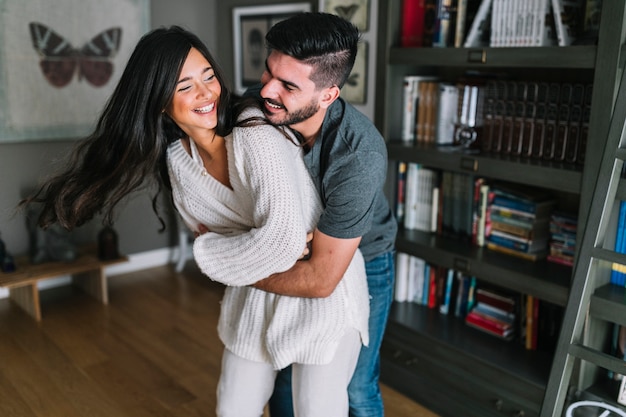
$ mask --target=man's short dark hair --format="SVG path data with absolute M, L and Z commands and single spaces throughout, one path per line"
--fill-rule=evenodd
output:
M 266 35 L 267 46 L 269 53 L 273 50 L 286 54 L 313 67 L 311 79 L 319 89 L 336 85 L 341 88 L 349 76 L 355 61 L 360 34 L 355 25 L 336 15 L 319 12 L 311 12 L 309 13 L 301 13 L 280 22 L 273 26 Z

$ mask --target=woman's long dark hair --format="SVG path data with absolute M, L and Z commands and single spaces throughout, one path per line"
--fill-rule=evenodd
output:
M 40 187 L 36 193 L 20 202 L 21 208 L 33 203 L 41 203 L 38 225 L 44 228 L 56 223 L 70 230 L 85 223 L 99 213 L 104 214 L 104 224 L 112 224 L 115 208 L 125 196 L 145 186 L 156 185 L 156 191 L 152 199 L 152 207 L 164 227 L 164 223 L 157 210 L 157 199 L 164 186 L 170 187 L 166 163 L 166 150 L 169 144 L 178 139 L 186 136 L 164 111 L 172 99 L 181 69 L 191 48 L 199 50 L 212 66 L 221 88 L 218 110 L 217 134 L 224 137 L 231 132 L 241 110 L 252 102 L 243 103 L 239 98 L 234 98 L 226 85 L 224 76 L 216 61 L 197 36 L 177 26 L 154 30 L 143 36 L 136 46 L 114 91 L 107 103 L 92 134 L 86 138 L 74 149 L 63 170 Z

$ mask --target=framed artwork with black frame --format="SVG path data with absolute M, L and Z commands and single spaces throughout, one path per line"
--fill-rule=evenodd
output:
M 265 68 L 266 51 L 265 44 L 265 34 L 274 24 L 298 13 L 311 11 L 310 3 L 289 3 L 263 6 L 236 7 L 233 10 L 233 27 L 235 82 L 236 93 L 243 94 L 246 89 L 258 83 Z

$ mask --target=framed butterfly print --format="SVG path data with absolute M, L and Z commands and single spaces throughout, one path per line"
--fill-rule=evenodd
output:
M 365 104 L 367 95 L 368 71 L 367 72 L 368 52 L 369 46 L 368 42 L 362 41 L 358 45 L 358 50 L 353 69 L 341 90 L 341 97 L 353 104 Z
M 321 11 L 338 15 L 351 22 L 362 32 L 369 30 L 369 16 L 370 0 L 320 0 Z
M 0 0 L 0 142 L 35 141 L 84 137 L 91 132 L 101 111 L 116 85 L 130 55 L 140 37 L 149 30 L 149 0 L 57 0 L 50 2 L 39 0 Z
M 235 88 L 237 93 L 243 94 L 247 88 L 258 83 L 265 68 L 266 49 L 265 44 L 265 35 L 274 24 L 298 13 L 310 11 L 311 7 L 310 3 L 294 3 L 292 4 L 280 4 L 264 6 L 238 7 L 233 8 L 233 28 L 235 76 Z

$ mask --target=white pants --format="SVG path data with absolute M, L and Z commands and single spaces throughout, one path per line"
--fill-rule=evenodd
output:
M 292 364 L 293 398 L 295 417 L 348 417 L 348 399 L 347 388 L 355 369 L 361 346 L 360 336 L 356 330 L 349 328 L 340 342 L 334 358 L 330 363 L 323 365 L 314 365 Z M 270 364 L 252 361 L 239 357 L 226 349 L 223 354 L 222 369 L 217 390 L 217 417 L 260 417 L 273 391 L 275 378 L 277 373 Z

